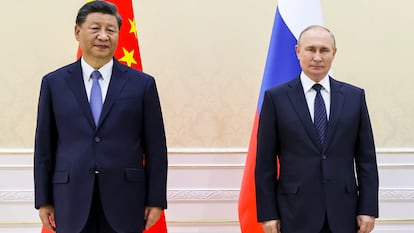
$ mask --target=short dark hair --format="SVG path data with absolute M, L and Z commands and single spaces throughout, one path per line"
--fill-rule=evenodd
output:
M 87 17 L 90 13 L 100 13 L 112 15 L 116 17 L 118 24 L 118 28 L 120 29 L 122 23 L 122 19 L 118 12 L 118 10 L 115 4 L 109 2 L 98 0 L 94 1 L 92 1 L 85 4 L 79 9 L 76 19 L 76 25 L 81 26 L 85 21 Z

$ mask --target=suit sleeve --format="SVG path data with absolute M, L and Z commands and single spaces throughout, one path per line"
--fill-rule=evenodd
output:
M 34 176 L 35 198 L 35 208 L 46 205 L 53 205 L 53 200 L 52 185 L 51 181 L 54 168 L 54 156 L 56 145 L 56 129 L 52 106 L 52 102 L 50 94 L 50 88 L 46 77 L 42 81 L 38 105 L 37 125 L 35 135 L 34 158 Z
M 379 186 L 378 173 L 375 149 L 373 134 L 365 98 L 365 95 L 363 91 L 361 101 L 361 105 L 360 122 L 357 141 L 355 160 L 359 190 L 358 214 L 368 215 L 378 217 L 378 190 Z
M 145 97 L 144 116 L 144 144 L 145 162 L 147 182 L 147 206 L 156 207 L 167 208 L 166 192 L 167 172 L 167 150 L 165 132 L 159 97 L 154 79 L 151 78 L 146 88 Z
M 277 201 L 277 196 L 276 192 L 277 188 L 277 183 L 276 174 L 278 173 L 276 163 L 277 145 L 278 137 L 277 133 L 276 114 L 270 93 L 266 91 L 264 98 L 264 100 L 260 115 L 259 122 L 257 140 L 257 148 L 255 174 L 256 194 L 257 216 L 259 222 L 270 220 L 279 219 L 279 215 Z

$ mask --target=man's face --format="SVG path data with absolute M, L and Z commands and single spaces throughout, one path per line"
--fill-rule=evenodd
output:
M 303 72 L 310 78 L 314 81 L 318 82 L 325 77 L 328 73 L 330 69 L 335 56 L 336 50 L 333 39 L 330 33 L 323 29 L 324 28 L 312 28 L 305 32 L 303 34 L 296 48 L 296 52 Z
M 81 26 L 77 25 L 75 27 L 75 36 L 77 40 L 82 51 L 82 55 L 86 61 L 93 62 L 105 61 L 109 61 L 113 56 L 118 44 L 119 30 L 117 20 L 115 16 L 109 14 L 97 13 L 90 13 L 86 18 L 85 22 Z

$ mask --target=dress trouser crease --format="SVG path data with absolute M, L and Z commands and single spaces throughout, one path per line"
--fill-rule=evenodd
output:
M 116 231 L 112 229 L 105 216 L 103 211 L 99 190 L 99 179 L 98 175 L 95 175 L 95 182 L 94 186 L 92 202 L 90 211 L 87 222 L 86 223 L 83 229 L 80 233 L 117 233 Z
M 327 216 L 325 216 L 325 219 L 324 224 L 320 232 L 321 233 L 332 233 L 332 231 L 330 229 L 328 222 Z

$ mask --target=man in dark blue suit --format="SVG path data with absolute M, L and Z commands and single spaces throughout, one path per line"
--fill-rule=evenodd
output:
M 78 12 L 75 28 L 75 36 L 83 53 L 81 59 L 46 75 L 42 81 L 39 99 L 34 158 L 35 204 L 43 224 L 48 228 L 61 233 L 112 233 L 116 232 L 141 233 L 144 228 L 148 228 L 156 222 L 167 205 L 166 196 L 167 158 L 166 140 L 160 104 L 155 82 L 153 77 L 121 64 L 113 58 L 118 42 L 119 31 L 122 21 L 114 4 L 103 1 L 93 1 L 84 5 Z
M 378 173 L 373 135 L 363 89 L 338 81 L 328 75 L 336 52 L 335 39 L 332 33 L 326 28 L 314 25 L 305 29 L 299 37 L 296 51 L 302 70 L 300 76 L 284 84 L 272 88 L 266 91 L 259 121 L 256 165 L 255 174 L 258 222 L 262 222 L 265 233 L 356 233 L 367 233 L 373 230 L 378 211 Z M 280 166 L 275 166 L 277 159 Z

